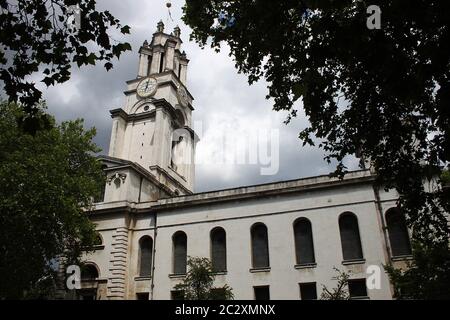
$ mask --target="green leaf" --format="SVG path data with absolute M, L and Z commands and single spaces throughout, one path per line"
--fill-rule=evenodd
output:
M 122 27 L 120 31 L 121 31 L 122 34 L 129 34 L 130 32 L 130 27 L 127 25 L 126 25 Z
M 297 83 L 293 85 L 292 90 L 292 91 L 294 95 L 293 101 L 295 101 L 297 100 L 306 94 L 307 90 L 307 84 L 303 83 Z
M 109 62 L 106 62 L 108 63 L 104 63 L 106 64 L 104 65 L 107 71 L 108 71 L 113 68 L 113 64 Z

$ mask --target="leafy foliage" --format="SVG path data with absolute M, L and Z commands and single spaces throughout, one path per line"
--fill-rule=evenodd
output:
M 444 170 L 441 175 L 441 180 L 444 185 L 450 185 L 450 170 L 446 169 L 448 170 Z
M 119 58 L 122 53 L 131 49 L 130 44 L 112 40 L 108 30 L 113 27 L 123 34 L 127 34 L 130 30 L 129 26 L 121 26 L 120 21 L 107 11 L 97 11 L 96 0 L 0 0 L 0 78 L 4 83 L 4 89 L 10 101 L 20 102 L 25 111 L 25 115 L 29 120 L 25 127 L 31 132 L 35 132 L 43 122 L 37 119 L 37 115 L 46 116 L 40 112 L 37 103 L 41 100 L 42 95 L 33 82 L 27 81 L 28 77 L 36 73 L 44 76 L 41 81 L 49 86 L 67 81 L 70 77 L 71 63 L 76 63 L 78 67 L 85 65 L 92 65 L 100 61 L 106 61 L 105 67 L 108 71 L 113 67 L 111 60 L 115 57 Z M 71 23 L 73 19 L 71 8 L 76 5 L 80 7 L 81 19 L 80 29 Z
M 447 15 L 450 9 L 450 2 L 423 0 L 382 0 L 377 2 L 381 9 L 381 29 L 369 30 L 366 25 L 369 2 L 360 0 L 330 0 L 242 1 L 186 0 L 183 20 L 194 30 L 191 36 L 202 46 L 209 45 L 219 51 L 222 41 L 229 45 L 238 70 L 248 75 L 249 84 L 263 77 L 268 81 L 268 98 L 274 99 L 274 111 L 284 110 L 290 112 L 286 122 L 297 115 L 300 100 L 311 126 L 301 132 L 299 136 L 305 144 L 314 144 L 313 135 L 321 141 L 320 145 L 326 153 L 326 161 L 336 159 L 338 164 L 335 174 L 342 177 L 347 170 L 343 162 L 345 156 L 355 154 L 371 161 L 377 173 L 379 186 L 394 188 L 400 193 L 399 203 L 413 232 L 413 238 L 429 245 L 448 242 L 449 232 L 445 212 L 450 212 L 450 198 L 439 185 L 429 189 L 424 188 L 424 180 L 439 177 L 443 165 L 450 161 L 450 28 Z
M 413 244 L 413 260 L 409 261 L 404 269 L 394 268 L 392 265 L 384 266 L 394 286 L 395 291 L 394 296 L 398 299 L 421 299 L 444 300 L 450 299 L 450 250 L 448 246 L 439 246 L 427 247 L 417 242 Z
M 336 287 L 330 290 L 324 285 L 322 285 L 323 289 L 320 299 L 323 300 L 349 300 L 350 296 L 348 290 L 348 281 L 350 277 L 350 273 L 345 272 L 341 271 L 335 267 L 333 268 L 338 274 L 331 279 L 337 281 Z
M 208 258 L 189 257 L 187 262 L 188 270 L 187 274 L 183 282 L 175 286 L 174 289 L 183 292 L 185 300 L 229 300 L 233 299 L 232 289 L 227 285 L 219 288 L 213 287 L 213 284 L 215 277 L 212 264 Z
M 84 130 L 82 120 L 70 121 L 58 125 L 50 118 L 50 129 L 38 131 L 34 136 L 23 132 L 15 120 L 24 114 L 23 109 L 14 104 L 0 103 L 0 231 L 0 272 L 3 276 L 0 282 L 0 298 L 21 298 L 47 282 L 52 282 L 52 272 L 51 263 L 52 259 L 62 254 L 67 257 L 69 263 L 77 263 L 81 252 L 94 244 L 97 234 L 84 209 L 89 208 L 93 197 L 99 193 L 104 182 L 101 167 L 94 155 L 99 150 L 92 140 L 96 129 Z

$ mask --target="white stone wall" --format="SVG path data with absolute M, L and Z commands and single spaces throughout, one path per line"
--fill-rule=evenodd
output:
M 113 219 L 109 216 L 97 215 L 96 222 L 105 242 L 105 248 L 88 257 L 99 266 L 102 278 L 111 276 L 108 272 L 111 263 L 112 237 L 114 230 L 126 225 L 128 230 L 127 271 L 124 298 L 135 299 L 137 292 L 151 292 L 152 279 L 138 279 L 138 240 L 145 235 L 151 236 L 156 246 L 153 299 L 170 299 L 170 291 L 181 279 L 168 277 L 173 271 L 172 250 L 172 234 L 181 230 L 187 234 L 187 248 L 189 256 L 210 257 L 210 231 L 215 227 L 219 226 L 225 229 L 227 237 L 227 274 L 217 276 L 216 285 L 222 285 L 226 283 L 232 287 L 236 299 L 254 299 L 253 286 L 269 285 L 271 299 L 300 299 L 299 282 L 317 282 L 318 297 L 322 290 L 322 284 L 332 288 L 336 283 L 330 279 L 335 275 L 333 267 L 354 273 L 352 278 L 365 278 L 367 265 L 385 265 L 388 259 L 380 215 L 377 210 L 373 189 L 370 183 L 357 184 L 260 198 L 252 197 L 247 199 L 180 207 L 176 209 L 157 212 L 157 237 L 154 229 L 153 212 L 142 210 L 146 207 L 154 207 L 158 202 L 137 205 L 139 212 L 131 213 L 128 219 Z M 343 266 L 341 245 L 338 222 L 339 215 L 346 211 L 350 211 L 357 215 L 365 263 Z M 304 269 L 296 269 L 293 224 L 296 218 L 307 217 L 312 225 L 315 254 L 317 267 Z M 250 229 L 255 222 L 262 222 L 267 226 L 269 242 L 270 272 L 251 273 L 251 252 Z M 391 299 L 392 295 L 387 276 L 382 271 L 381 278 L 381 290 L 368 290 L 370 299 Z M 388 208 L 395 204 L 395 193 L 384 193 L 382 197 L 384 214 Z M 208 198 L 208 194 L 192 196 Z

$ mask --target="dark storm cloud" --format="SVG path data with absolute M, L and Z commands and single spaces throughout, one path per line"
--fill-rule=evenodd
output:
M 244 134 L 260 129 L 279 130 L 279 171 L 274 175 L 265 176 L 260 174 L 260 167 L 256 165 L 241 165 L 199 164 L 196 168 L 196 191 L 202 191 L 283 180 L 328 173 L 334 168 L 323 162 L 323 152 L 315 148 L 303 148 L 297 137 L 299 131 L 307 125 L 304 118 L 295 120 L 290 126 L 283 125 L 284 115 L 271 110 L 271 102 L 264 99 L 267 93 L 266 84 L 262 81 L 250 87 L 245 76 L 237 74 L 233 62 L 227 53 L 226 47 L 219 55 L 209 49 L 202 50 L 194 43 L 188 43 L 189 30 L 181 21 L 181 1 L 173 1 L 172 14 L 176 23 L 167 20 L 165 1 L 155 1 L 137 0 L 131 1 L 107 0 L 98 2 L 102 9 L 107 9 L 124 23 L 131 26 L 131 35 L 127 37 L 116 36 L 118 40 L 126 40 L 132 44 L 133 52 L 125 54 L 119 60 L 114 62 L 114 69 L 107 73 L 101 64 L 94 67 L 78 69 L 74 67 L 71 80 L 64 84 L 45 90 L 45 95 L 50 111 L 59 121 L 77 118 L 85 118 L 86 127 L 96 126 L 97 130 L 96 143 L 102 147 L 104 154 L 108 152 L 111 123 L 109 110 L 124 106 L 125 81 L 136 77 L 138 58 L 137 51 L 145 39 L 150 40 L 160 18 L 167 24 L 166 31 L 171 31 L 177 23 L 182 29 L 183 48 L 187 53 L 190 60 L 188 72 L 188 88 L 195 98 L 194 105 L 194 120 L 202 123 L 203 135 L 198 150 L 198 157 L 207 155 L 211 150 L 221 151 L 220 137 L 227 134 L 227 129 Z

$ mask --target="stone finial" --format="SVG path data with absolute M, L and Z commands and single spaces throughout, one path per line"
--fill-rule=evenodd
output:
M 157 25 L 157 32 L 163 32 L 164 30 L 164 22 L 163 24 L 162 20 L 160 20 Z
M 147 47 L 148 46 L 148 42 L 146 39 L 143 44 L 144 47 Z
M 181 30 L 178 25 L 174 28 L 174 31 L 173 32 L 175 37 L 179 38 L 181 34 Z

